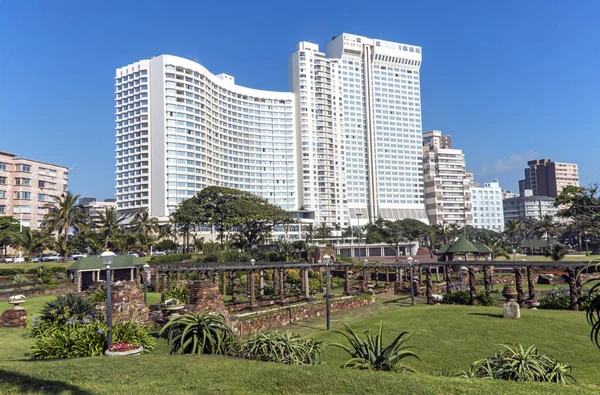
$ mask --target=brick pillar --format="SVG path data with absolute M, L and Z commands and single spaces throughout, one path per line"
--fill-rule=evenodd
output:
M 284 269 L 279 269 L 279 294 L 280 302 L 281 306 L 286 304 L 284 300 L 285 296 L 285 284 L 283 280 L 284 276 Z
M 368 280 L 367 275 L 367 269 L 363 269 L 362 272 L 363 281 L 362 282 L 363 289 L 366 289 L 367 287 Z
M 518 304 L 522 307 L 524 304 L 524 295 L 522 283 L 522 275 L 521 270 L 518 266 L 514 268 L 515 276 L 515 284 L 518 295 Z
M 237 289 L 235 280 L 236 278 L 236 271 L 230 271 L 230 280 L 232 292 L 232 301 L 233 303 L 237 302 L 237 298 L 236 293 Z
M 535 285 L 534 287 L 535 282 L 534 278 L 533 269 L 531 266 L 527 266 L 526 270 L 527 270 L 528 289 L 529 295 L 529 300 L 535 300 Z
M 477 305 L 476 286 L 474 269 L 471 265 L 468 269 L 468 273 L 470 292 L 470 301 L 471 305 Z
M 299 269 L 299 272 L 301 280 L 301 293 L 304 293 L 305 291 L 306 286 L 304 276 L 304 271 L 306 271 L 306 269 Z
M 254 271 L 250 271 L 249 274 L 250 278 L 249 279 L 249 285 L 250 303 L 250 307 L 254 312 L 257 308 L 256 303 L 255 284 Z
M 376 288 L 379 287 L 379 270 L 377 269 L 375 269 L 375 286 Z
M 349 267 L 346 267 L 345 270 L 345 276 L 344 291 L 345 295 L 349 295 L 351 294 L 350 290 L 351 286 L 350 279 L 350 271 Z
M 272 277 L 273 287 L 273 296 L 275 296 L 279 294 L 279 273 L 278 269 L 273 269 Z

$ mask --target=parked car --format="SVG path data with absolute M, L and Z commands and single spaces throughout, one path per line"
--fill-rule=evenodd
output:
M 166 255 L 166 252 L 164 251 L 153 251 L 152 254 L 153 256 L 158 255 L 156 256 L 162 255 Z
M 32 260 L 32 262 L 37 263 L 35 262 L 39 262 L 41 261 L 41 257 L 33 257 Z
M 132 252 L 128 252 L 127 255 L 138 257 L 139 257 L 139 254 L 135 252 L 131 251 Z
M 14 263 L 23 263 L 25 262 L 25 258 L 23 257 L 15 257 L 13 260 Z
M 55 262 L 63 260 L 61 259 L 63 258 L 58 255 L 43 255 L 41 261 L 44 262 Z
M 13 263 L 14 261 L 15 260 L 11 257 L 3 257 L 4 263 Z
M 79 252 L 75 252 L 71 255 L 73 259 L 74 260 L 78 260 L 78 259 L 83 257 L 87 257 L 87 255 Z

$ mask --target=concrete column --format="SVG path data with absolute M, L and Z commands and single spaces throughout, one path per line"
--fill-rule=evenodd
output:
M 133 281 L 134 279 L 134 270 L 133 266 L 130 270 L 130 281 Z
M 389 285 L 390 283 L 390 279 L 389 272 L 388 268 L 385 269 L 386 285 Z
M 261 298 L 263 295 L 264 297 L 264 270 L 260 270 L 259 275 L 259 288 Z
M 304 293 L 305 291 L 306 285 L 307 285 L 304 280 L 304 272 L 308 269 L 299 269 L 299 271 L 301 282 L 301 290 L 300 288 L 301 293 Z
M 305 297 L 306 299 L 310 299 L 310 291 L 309 274 L 309 270 L 307 269 L 305 269 L 303 274 L 305 286 L 304 293 L 305 293 Z
M 285 284 L 283 280 L 284 278 L 284 269 L 279 269 L 279 294 L 280 302 L 281 306 L 286 304 L 284 300 L 285 296 Z
M 273 273 L 272 275 L 273 281 L 272 279 L 273 285 L 273 296 L 278 295 L 279 293 L 279 270 L 277 269 L 273 269 Z
M 254 271 L 250 271 L 249 274 L 250 278 L 249 279 L 249 284 L 250 302 L 250 306 L 253 312 L 257 309 L 256 303 L 255 284 Z
M 377 269 L 375 269 L 375 286 L 376 288 L 379 287 L 379 270 Z
M 362 285 L 363 289 L 366 289 L 367 287 L 368 280 L 367 275 L 367 269 L 363 269 L 362 272 L 362 278 L 363 276 Z

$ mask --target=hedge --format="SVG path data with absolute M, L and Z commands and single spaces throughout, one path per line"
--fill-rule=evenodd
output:
M 0 276 L 12 276 L 18 274 L 25 274 L 25 270 L 22 268 L 0 268 Z
M 149 261 L 150 264 L 163 264 L 180 262 L 191 259 L 191 254 L 171 254 L 169 255 L 153 256 Z
M 36 266 L 38 267 L 24 268 L 0 268 L 0 276 L 12 276 L 18 274 L 37 274 L 38 269 L 46 266 Z M 66 267 L 53 267 L 47 268 L 50 274 L 57 273 L 66 273 Z

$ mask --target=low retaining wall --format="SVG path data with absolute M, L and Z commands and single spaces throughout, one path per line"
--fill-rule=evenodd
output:
M 67 284 L 56 287 L 50 288 L 45 288 L 22 290 L 16 289 L 9 292 L 0 292 L 0 301 L 5 301 L 9 300 L 10 296 L 17 295 L 23 295 L 27 297 L 33 297 L 38 296 L 49 295 L 62 294 L 76 291 L 74 284 Z
M 262 331 L 269 328 L 285 326 L 297 321 L 315 317 L 321 316 L 326 314 L 326 305 L 324 301 L 304 303 L 295 306 L 283 307 L 274 311 L 256 315 L 230 316 L 232 327 L 237 335 L 245 335 L 254 332 Z M 374 303 L 374 297 L 367 298 L 363 297 L 343 297 L 331 301 L 331 312 L 335 312 L 362 307 Z
M 231 314 L 252 308 L 249 302 L 244 303 L 229 304 L 225 306 L 230 314 Z M 282 300 L 276 297 L 275 299 L 261 300 L 257 297 L 256 306 L 259 307 L 275 306 L 281 304 Z M 283 303 L 288 304 L 297 303 L 305 300 L 305 296 L 301 295 L 295 295 L 283 298 Z

